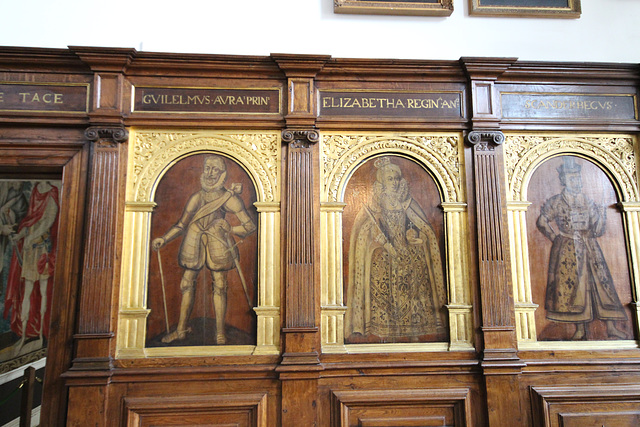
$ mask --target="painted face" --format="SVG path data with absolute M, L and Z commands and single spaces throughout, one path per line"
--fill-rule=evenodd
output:
M 565 173 L 564 178 L 564 184 L 567 190 L 572 193 L 578 193 L 582 191 L 582 181 L 580 173 L 570 172 L 572 173 Z
M 208 185 L 212 185 L 216 184 L 220 177 L 225 172 L 224 165 L 219 159 L 213 158 L 207 158 L 204 164 L 203 178 Z
M 399 172 L 393 169 L 390 169 L 383 174 L 382 179 L 382 183 L 385 190 L 389 191 L 397 192 L 399 187 L 401 177 Z

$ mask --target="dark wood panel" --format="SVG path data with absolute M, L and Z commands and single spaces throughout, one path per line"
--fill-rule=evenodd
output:
M 637 426 L 640 421 L 640 388 L 636 385 L 621 385 L 612 386 L 591 386 L 535 387 L 531 388 L 534 422 L 535 426 L 554 427 L 616 427 Z
M 0 166 L 3 178 L 14 179 L 22 179 L 26 177 L 41 178 L 62 178 L 58 232 L 58 248 L 56 266 L 53 280 L 54 286 L 51 299 L 52 310 L 49 324 L 48 353 L 43 393 L 41 420 L 42 425 L 55 425 L 64 423 L 67 401 L 67 396 L 62 375 L 71 364 L 72 351 L 71 340 L 76 317 L 75 307 L 79 283 L 77 276 L 83 244 L 82 239 L 82 227 L 84 211 L 84 202 L 85 176 L 87 169 L 88 151 L 79 133 L 59 130 L 54 128 L 24 129 L 7 127 L 0 129 Z
M 193 396 L 124 398 L 125 425 L 132 427 L 169 426 L 223 426 L 262 427 L 267 425 L 266 402 L 267 398 L 266 394 L 253 393 L 255 394 L 236 394 Z
M 469 398 L 470 390 L 449 388 L 447 389 L 380 390 L 334 391 L 332 398 L 332 425 L 341 427 L 354 426 L 389 426 L 401 427 L 424 426 L 464 426 L 471 425 L 471 419 Z
M 0 174 L 3 178 L 26 174 L 32 177 L 62 177 L 65 215 L 61 217 L 60 269 L 56 271 L 56 303 L 65 308 L 52 316 L 49 364 L 45 382 L 44 425 L 245 425 L 285 426 L 330 425 L 399 426 L 434 425 L 502 426 L 509 425 L 638 425 L 640 353 L 629 341 L 636 336 L 634 280 L 624 268 L 628 262 L 620 251 L 625 241 L 622 219 L 609 216 L 616 238 L 601 246 L 616 259 L 610 261 L 629 320 L 624 326 L 625 349 L 615 345 L 569 350 L 518 351 L 515 337 L 501 152 L 498 146 L 466 147 L 464 176 L 468 190 L 470 285 L 476 321 L 477 346 L 471 351 L 323 354 L 320 343 L 319 188 L 322 182 L 317 129 L 386 132 L 475 130 L 493 137 L 503 130 L 563 131 L 578 135 L 590 130 L 636 133 L 640 129 L 635 104 L 640 76 L 637 64 L 536 63 L 507 58 L 464 58 L 459 61 L 429 61 L 331 58 L 327 56 L 277 54 L 267 57 L 181 54 L 138 52 L 134 49 L 77 47 L 65 49 L 0 48 L 0 82 L 38 88 L 79 84 L 89 88 L 89 111 L 60 111 L 0 111 Z M 292 137 L 283 148 L 282 219 L 281 289 L 283 356 L 199 356 L 111 360 L 115 355 L 115 319 L 118 308 L 120 237 L 127 143 L 95 142 L 92 158 L 83 132 L 89 124 L 103 128 L 128 126 L 221 129 L 286 129 Z M 273 89 L 271 110 L 185 110 L 181 90 L 197 104 L 222 87 L 225 96 Z M 371 100 L 399 93 L 404 107 L 380 115 Z M 143 110 L 134 87 L 156 89 L 152 103 L 163 105 Z M 454 95 L 456 108 L 440 111 L 431 94 Z M 536 268 L 533 301 L 540 304 L 544 296 Z M 432 188 L 419 200 L 422 206 L 439 203 Z M 32 103 L 56 104 L 55 93 L 31 98 Z M 549 253 L 538 251 L 531 255 L 534 268 L 546 261 Z M 438 234 L 447 227 L 439 210 L 432 215 Z M 150 309 L 159 312 L 157 292 L 150 287 Z M 554 182 L 558 178 L 550 164 L 539 170 Z M 571 331 L 549 332 L 542 339 L 566 338 Z M 623 109 L 607 109 L 611 98 L 624 100 Z M 70 367 L 74 331 L 77 339 L 76 364 Z M 153 313 L 150 321 L 158 334 L 164 325 Z M 179 212 L 183 205 L 172 199 L 166 210 Z M 549 195 L 536 189 L 530 192 L 542 203 Z M 428 176 L 416 175 L 415 181 L 427 187 Z M 515 97 L 502 105 L 500 109 L 499 94 Z M 592 331 L 594 339 L 605 336 L 601 327 Z M 535 185 L 554 192 L 552 185 L 544 181 Z M 443 260 L 447 255 L 445 239 L 440 236 Z M 359 98 L 358 105 L 343 102 L 352 95 Z M 593 186 L 608 179 L 600 172 Z M 241 294 L 231 298 L 247 306 Z M 550 325 L 542 319 L 541 331 Z

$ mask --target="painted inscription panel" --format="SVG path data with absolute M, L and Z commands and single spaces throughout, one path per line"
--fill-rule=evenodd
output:
M 75 113 L 84 113 L 88 112 L 89 104 L 89 96 L 88 84 L 30 84 L 6 82 L 0 82 L 0 111 L 64 112 Z
M 151 226 L 152 246 L 148 285 L 148 307 L 151 312 L 148 318 L 146 346 L 256 345 L 256 320 L 253 308 L 256 304 L 257 278 L 257 213 L 253 204 L 256 200 L 255 188 L 247 173 L 234 160 L 212 153 L 203 153 L 187 157 L 177 162 L 162 178 L 157 189 L 155 199 L 157 206 L 153 213 Z
M 637 115 L 636 97 L 632 95 L 623 95 L 545 94 L 507 93 L 501 93 L 502 113 L 504 118 L 559 119 L 602 119 L 637 120 Z
M 345 291 L 347 310 L 345 320 L 345 343 L 426 342 L 444 341 L 448 339 L 446 314 L 444 310 L 446 295 L 443 266 L 444 254 L 443 213 L 440 207 L 441 198 L 435 181 L 420 165 L 404 157 L 389 155 L 368 160 L 358 168 L 350 179 L 345 191 L 346 206 L 343 215 L 343 258 Z
M 39 180 L 0 180 L 0 298 L 2 313 L 0 320 L 0 372 L 12 369 L 45 356 L 49 331 L 49 319 L 51 311 L 51 293 L 53 288 L 57 243 L 58 223 L 60 208 L 60 182 Z
M 614 188 L 607 175 L 597 166 L 589 161 L 576 156 L 558 156 L 541 164 L 533 175 L 528 188 L 529 200 L 532 204 L 527 213 L 530 265 L 544 267 L 531 269 L 532 300 L 540 306 L 536 312 L 536 326 L 539 341 L 633 339 L 630 308 L 631 286 L 622 218 Z
M 260 89 L 185 88 L 165 87 L 154 87 L 136 86 L 134 96 L 134 112 L 162 112 L 185 113 L 216 113 L 239 114 L 281 114 L 280 93 L 279 88 Z
M 380 117 L 449 118 L 459 118 L 463 116 L 462 111 L 461 92 L 424 92 L 374 91 L 334 91 L 324 90 L 319 93 L 319 115 L 324 116 Z

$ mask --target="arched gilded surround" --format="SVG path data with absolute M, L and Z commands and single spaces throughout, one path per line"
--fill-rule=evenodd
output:
M 322 263 L 321 274 L 322 296 L 322 336 L 323 352 L 343 353 L 372 352 L 431 351 L 453 349 L 473 349 L 472 334 L 472 307 L 468 276 L 468 246 L 467 210 L 464 179 L 464 162 L 462 137 L 459 133 L 437 134 L 411 133 L 394 134 L 325 133 L 321 138 L 321 245 Z M 393 344 L 344 344 L 344 318 L 346 310 L 343 292 L 342 215 L 345 205 L 343 201 L 345 189 L 352 174 L 365 160 L 385 154 L 401 156 L 410 159 L 430 172 L 440 190 L 444 216 L 445 238 L 445 259 L 443 263 L 448 291 L 449 343 Z
M 629 135 L 564 135 L 506 134 L 505 147 L 505 162 L 507 182 L 508 217 L 517 332 L 520 348 L 548 348 L 622 347 L 626 346 L 637 347 L 634 341 L 576 342 L 538 342 L 534 313 L 539 306 L 533 302 L 532 296 L 526 214 L 528 208 L 531 204 L 527 198 L 527 191 L 531 178 L 538 167 L 547 160 L 562 155 L 573 155 L 581 157 L 594 163 L 610 178 L 618 197 L 623 215 L 628 254 L 630 261 L 633 300 L 637 302 L 640 289 L 638 265 L 638 257 L 640 253 L 640 194 L 638 188 L 638 177 L 637 162 L 634 146 L 636 138 Z M 637 326 L 639 315 L 637 303 L 634 308 Z
M 280 347 L 280 279 L 279 275 L 280 231 L 280 186 L 281 144 L 279 132 L 166 131 L 160 130 L 131 130 L 130 137 L 125 211 L 117 354 L 118 358 L 238 354 L 278 354 Z M 145 348 L 147 310 L 147 274 L 150 255 L 150 226 L 152 213 L 155 206 L 154 197 L 156 188 L 165 172 L 182 158 L 204 152 L 217 153 L 234 160 L 247 172 L 255 186 L 257 198 L 256 206 L 258 213 L 258 306 L 253 308 L 257 316 L 257 346 L 217 346 Z

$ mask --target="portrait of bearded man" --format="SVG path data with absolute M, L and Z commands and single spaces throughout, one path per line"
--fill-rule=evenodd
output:
M 178 266 L 184 270 L 179 285 L 181 293 L 179 317 L 176 327 L 172 331 L 167 330 L 161 341 L 165 344 L 184 341 L 193 330 L 188 323 L 192 313 L 196 296 L 196 281 L 202 269 L 208 269 L 212 278 L 213 311 L 215 315 L 215 344 L 219 345 L 228 344 L 225 323 L 227 308 L 228 272 L 237 269 L 249 304 L 248 310 L 252 309 L 251 303 L 246 283 L 240 267 L 240 257 L 235 236 L 242 239 L 254 233 L 257 228 L 255 222 L 248 213 L 241 197 L 242 185 L 238 182 L 226 187 L 228 169 L 225 159 L 220 155 L 208 154 L 203 157 L 202 172 L 199 178 L 200 188 L 188 198 L 180 218 L 162 235 L 151 242 L 152 249 L 157 251 L 181 235 L 182 240 L 178 253 Z M 231 225 L 228 220 L 234 220 L 238 225 Z M 179 192 L 180 183 L 175 183 Z
M 387 156 L 374 159 L 375 177 L 368 200 L 364 200 L 355 218 L 349 239 L 347 308 L 345 322 L 345 338 L 357 335 L 367 336 L 373 335 L 385 342 L 403 340 L 418 342 L 425 335 L 446 333 L 446 322 L 442 309 L 447 300 L 439 244 L 435 233 L 419 203 L 411 196 L 408 183 L 394 157 Z
M 596 320 L 603 321 L 608 339 L 627 339 L 627 333 L 616 325 L 627 326 L 628 318 L 616 289 L 616 285 L 603 250 L 597 240 L 606 234 L 607 219 L 605 206 L 592 200 L 583 190 L 582 163 L 587 163 L 572 156 L 561 156 L 562 163 L 557 169 L 559 181 L 563 190 L 544 201 L 536 222 L 536 227 L 551 243 L 548 266 L 545 301 L 546 319 L 553 322 L 576 325 L 572 340 L 588 340 L 588 326 Z

